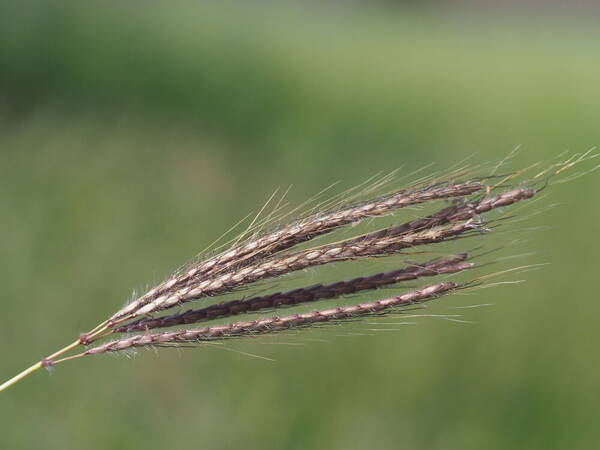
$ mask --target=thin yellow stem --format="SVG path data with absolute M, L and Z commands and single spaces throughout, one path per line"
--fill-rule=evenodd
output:
M 129 314 L 117 320 L 111 321 L 109 325 L 107 322 L 106 328 L 112 328 L 124 322 L 125 322 L 134 317 L 134 315 L 133 314 Z
M 105 332 L 101 333 L 95 334 L 93 340 L 102 339 L 112 335 L 113 334 L 113 330 L 111 330 L 107 331 L 101 330 Z M 91 343 L 91 340 L 90 341 Z
M 70 360 L 79 358 L 86 355 L 85 351 L 84 353 L 80 353 L 66 357 L 59 359 L 53 361 L 53 365 L 54 365 L 65 362 Z
M 63 354 L 80 345 L 80 341 L 78 340 L 50 355 L 46 358 L 38 362 L 15 376 L 1 385 L 0 386 L 0 392 L 6 389 L 44 366 L 44 361 L 48 361 L 53 359 Z
M 108 322 L 103 322 L 92 330 L 91 331 L 87 333 L 86 338 L 87 342 L 91 342 L 93 340 L 99 335 L 100 335 L 109 328 Z
M 80 345 L 80 340 L 77 340 L 65 347 L 52 354 L 45 358 L 43 360 L 50 361 L 63 354 L 75 348 Z
M 82 344 L 81 339 L 79 339 L 48 356 L 15 376 L 1 385 L 0 386 L 0 392 L 6 389 L 36 371 L 45 366 L 45 362 L 49 365 L 56 363 L 55 359 Z M 87 334 L 87 340 L 92 339 L 102 333 L 108 328 L 108 322 L 103 322 L 93 329 Z M 62 358 L 61 362 L 72 358 Z
M 6 389 L 19 381 L 34 372 L 42 367 L 42 363 L 40 361 L 12 378 L 1 385 L 0 386 L 0 392 Z

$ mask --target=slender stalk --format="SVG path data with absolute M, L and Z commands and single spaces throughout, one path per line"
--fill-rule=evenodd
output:
M 0 385 L 0 392 L 15 384 L 21 380 L 42 368 L 54 365 L 56 358 L 78 347 L 79 346 L 89 342 L 106 330 L 108 327 L 108 322 L 104 321 L 89 332 L 84 334 L 77 340 L 57 351 L 49 355 L 13 377 L 7 381 Z
M 55 358 L 77 347 L 82 343 L 78 340 L 57 351 L 26 369 L 21 372 L 1 385 L 0 386 L 0 392 L 6 389 L 38 370 L 49 365 L 52 365 Z
M 37 363 L 26 369 L 17 375 L 7 381 L 0 386 L 0 391 L 2 391 L 13 385 L 34 372 L 43 367 L 41 361 Z

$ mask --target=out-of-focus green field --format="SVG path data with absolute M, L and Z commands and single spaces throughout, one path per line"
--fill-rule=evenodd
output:
M 501 159 L 521 144 L 520 166 L 554 158 L 564 151 L 581 152 L 600 143 L 600 39 L 592 20 L 548 16 L 544 18 L 349 8 L 340 5 L 288 9 L 269 4 L 214 6 L 186 3 L 151 3 L 87 5 L 14 2 L 0 5 L 0 284 L 2 291 L 0 322 L 0 377 L 5 378 L 68 342 L 116 310 L 137 290 L 156 282 L 197 253 L 248 212 L 257 211 L 275 188 L 294 185 L 288 199 L 297 204 L 338 179 L 334 194 L 379 172 L 405 166 L 404 174 L 433 162 L 438 170 L 472 155 L 474 164 Z M 599 394 L 597 277 L 600 251 L 598 198 L 600 179 L 594 174 L 546 190 L 547 198 L 522 210 L 525 215 L 556 203 L 555 208 L 506 228 L 544 227 L 523 235 L 498 234 L 495 245 L 523 236 L 530 241 L 510 251 L 536 253 L 513 264 L 551 263 L 542 270 L 513 277 L 527 282 L 445 300 L 426 309 L 431 314 L 462 314 L 467 324 L 421 317 L 414 326 L 396 326 L 394 332 L 369 332 L 369 324 L 352 326 L 370 336 L 343 337 L 337 328 L 315 336 L 279 336 L 277 346 L 256 340 L 229 344 L 229 348 L 276 359 L 275 363 L 216 348 L 140 351 L 136 358 L 100 356 L 58 366 L 51 374 L 39 373 L 0 395 L 0 448 L 7 449 L 393 449 L 593 449 L 600 441 L 598 402 Z M 491 307 L 459 310 L 449 307 L 491 303 Z M 319 280 L 318 270 L 306 275 L 313 283 Z

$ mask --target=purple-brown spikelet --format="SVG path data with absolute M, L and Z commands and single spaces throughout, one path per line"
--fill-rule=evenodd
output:
M 135 302 L 110 319 L 115 320 L 128 315 L 134 317 L 170 308 L 180 304 L 204 297 L 217 295 L 229 292 L 233 289 L 258 281 L 314 266 L 353 259 L 368 257 L 388 255 L 410 247 L 435 243 L 451 239 L 466 232 L 481 228 L 481 224 L 472 220 L 475 216 L 503 206 L 508 206 L 524 199 L 531 198 L 536 192 L 531 189 L 514 189 L 494 196 L 490 196 L 458 206 L 448 207 L 430 216 L 412 221 L 396 227 L 392 227 L 340 242 L 286 255 L 273 257 L 257 261 L 250 265 L 243 265 L 240 269 L 227 271 L 214 277 L 207 278 L 177 290 L 169 291 L 142 306 L 140 302 Z M 458 220 L 463 221 L 447 225 Z
M 330 283 L 320 283 L 241 298 L 219 300 L 220 296 L 254 288 L 269 289 L 268 283 L 286 275 L 333 263 L 379 259 L 410 252 L 412 256 L 441 249 L 436 245 L 489 233 L 487 213 L 534 197 L 537 191 L 527 187 L 504 188 L 505 182 L 514 181 L 521 172 L 495 177 L 477 177 L 465 170 L 459 170 L 444 179 L 427 178 L 407 188 L 373 198 L 315 210 L 301 218 L 262 233 L 256 232 L 218 254 L 193 263 L 124 307 L 71 344 L 40 361 L 0 386 L 0 391 L 42 367 L 49 367 L 67 360 L 84 356 L 148 346 L 167 346 L 253 336 L 326 324 L 339 323 L 368 316 L 402 311 L 405 306 L 428 301 L 450 294 L 463 287 L 476 284 L 452 282 L 443 278 L 469 270 L 473 265 L 467 253 L 439 257 L 423 262 L 412 262 L 396 269 Z M 354 230 L 350 226 L 367 220 L 399 213 L 402 208 L 430 203 L 446 203 L 436 212 L 397 224 L 334 241 L 326 241 L 316 245 L 310 241 L 341 229 Z M 281 310 L 312 302 L 337 299 L 397 285 L 407 281 L 417 281 L 426 277 L 441 277 L 436 283 L 383 299 L 341 306 L 335 304 L 308 312 L 280 315 Z M 180 305 L 203 300 L 210 303 L 184 311 L 172 310 Z M 226 323 L 210 323 L 200 328 L 173 328 L 210 321 L 222 318 Z M 257 319 L 233 321 L 226 318 L 261 312 Z M 574 165 L 572 158 L 562 165 L 551 166 L 557 174 Z M 66 353 L 82 345 L 90 346 L 86 351 L 60 358 Z M 156 328 L 171 328 L 166 331 L 151 333 Z M 115 339 L 103 343 L 109 335 Z
M 318 323 L 331 322 L 383 312 L 391 308 L 434 299 L 446 294 L 457 288 L 458 284 L 451 282 L 444 282 L 429 286 L 394 297 L 356 305 L 319 310 L 301 314 L 295 314 L 278 317 L 277 316 L 249 321 L 239 322 L 196 329 L 181 330 L 154 334 L 143 334 L 121 339 L 115 340 L 88 350 L 83 354 L 88 355 L 101 353 L 119 351 L 134 347 L 140 347 L 188 342 L 210 341 L 228 338 L 262 334 L 302 327 Z
M 141 319 L 114 329 L 113 331 L 119 333 L 141 331 L 156 328 L 164 328 L 178 325 L 189 324 L 268 309 L 273 309 L 326 299 L 331 299 L 368 290 L 373 290 L 401 282 L 426 277 L 459 272 L 472 267 L 473 263 L 464 262 L 468 255 L 464 253 L 453 257 L 434 260 L 423 264 L 414 264 L 402 269 L 386 272 L 325 285 L 320 284 L 304 288 L 300 288 L 285 292 L 279 292 L 262 296 L 258 296 L 243 300 L 234 300 L 197 309 L 192 309 L 181 313 L 155 318 Z
M 178 276 L 172 278 L 159 285 L 112 316 L 110 320 L 116 320 L 137 310 L 175 288 L 190 285 L 192 280 L 207 279 L 208 275 L 221 272 L 233 266 L 245 266 L 260 257 L 267 257 L 324 234 L 342 226 L 391 212 L 397 209 L 429 201 L 470 195 L 481 190 L 484 186 L 479 182 L 474 181 L 457 184 L 444 183 L 413 190 L 403 190 L 393 194 L 336 211 L 320 213 L 258 237 L 207 260 L 199 263 Z
M 161 297 L 135 311 L 137 316 L 163 310 L 210 295 L 212 296 L 229 292 L 235 288 L 259 281 L 315 266 L 361 258 L 388 255 L 407 248 L 450 240 L 456 236 L 480 228 L 479 224 L 470 220 L 451 225 L 407 234 L 399 235 L 392 233 L 388 236 L 379 237 L 378 233 L 372 236 L 366 235 L 362 237 L 334 244 L 319 247 L 267 260 L 258 264 L 235 271 L 223 274 L 214 279 L 210 279 Z

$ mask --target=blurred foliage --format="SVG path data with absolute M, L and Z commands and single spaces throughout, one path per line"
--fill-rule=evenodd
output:
M 151 285 L 199 251 L 248 212 L 257 210 L 275 188 L 294 185 L 289 200 L 297 204 L 338 179 L 347 188 L 378 172 L 406 166 L 404 174 L 433 162 L 438 170 L 474 154 L 473 162 L 501 159 L 519 144 L 523 166 L 570 151 L 584 151 L 599 143 L 600 91 L 597 87 L 600 43 L 592 19 L 537 18 L 348 6 L 342 2 L 299 6 L 264 3 L 65 3 L 4 1 L 0 6 L 0 215 L 2 219 L 0 274 L 4 300 L 0 326 L 3 378 L 68 341 L 117 309 L 131 295 L 131 288 Z M 13 449 L 158 449 L 173 448 L 340 449 L 373 447 L 403 449 L 591 449 L 600 438 L 597 428 L 598 367 L 595 345 L 599 338 L 595 282 L 600 249 L 597 204 L 598 177 L 591 175 L 549 190 L 548 197 L 524 212 L 533 212 L 553 202 L 561 205 L 515 227 L 551 226 L 526 235 L 533 241 L 513 251 L 537 253 L 516 263 L 552 262 L 546 269 L 526 275 L 527 283 L 457 298 L 430 308 L 434 313 L 456 313 L 450 306 L 492 303 L 494 307 L 461 311 L 473 325 L 425 318 L 396 332 L 349 338 L 326 332 L 322 342 L 281 336 L 281 343 L 305 343 L 302 347 L 251 342 L 230 344 L 231 349 L 276 358 L 275 363 L 213 348 L 141 353 L 137 359 L 98 357 L 59 367 L 51 377 L 38 374 L 2 395 L 0 445 Z M 496 242 L 514 238 L 499 234 Z

